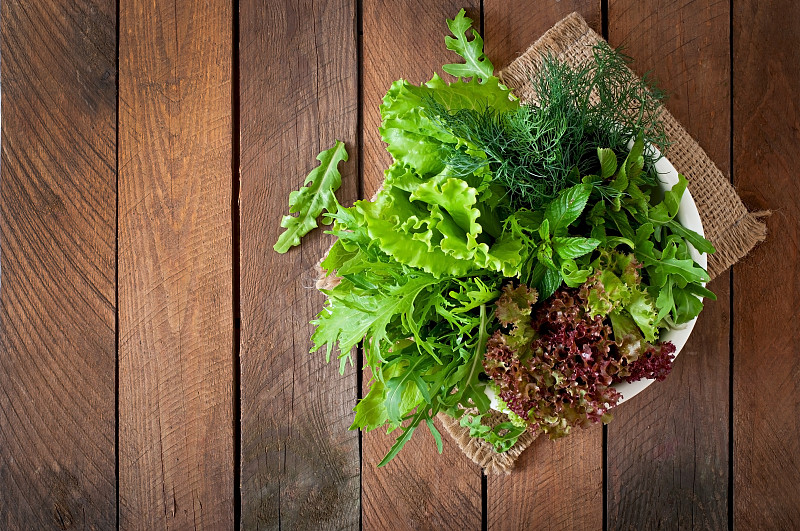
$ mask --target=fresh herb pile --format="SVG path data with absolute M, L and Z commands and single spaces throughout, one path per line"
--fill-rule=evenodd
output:
M 525 430 L 546 432 L 552 438 L 566 435 L 572 427 L 610 419 L 609 411 L 621 397 L 613 384 L 645 378 L 663 379 L 670 371 L 675 346 L 658 339 L 664 331 L 694 318 L 702 310 L 702 297 L 714 297 L 704 286 L 709 276 L 689 255 L 690 245 L 702 253 L 714 252 L 710 242 L 679 224 L 675 218 L 687 182 L 683 175 L 670 191 L 660 192 L 653 145 L 665 149 L 668 143 L 659 116 L 660 94 L 647 82 L 634 77 L 627 67 L 629 59 L 603 44 L 594 49 L 594 62 L 581 69 L 547 58 L 535 80 L 536 102 L 524 106 L 495 76 L 481 39 L 462 10 L 448 25 L 453 35 L 445 44 L 465 60 L 442 68 L 458 79 L 450 84 L 437 75 L 419 87 L 401 79 L 392 84 L 381 105 L 381 136 L 395 161 L 386 171 L 383 187 L 373 201 L 359 201 L 347 209 L 333 195 L 342 183 L 337 164 L 348 159 L 343 142 L 319 154 L 320 165 L 307 177 L 304 187 L 290 195 L 290 211 L 275 250 L 285 252 L 316 226 L 321 215 L 337 239 L 320 266 L 338 280 L 315 322 L 312 351 L 338 352 L 342 371 L 360 342 L 370 375 L 369 391 L 357 405 L 353 428 L 370 430 L 383 426 L 400 434 L 381 466 L 394 457 L 421 424 L 427 424 L 441 450 L 441 438 L 432 420 L 439 411 L 461 420 L 474 437 L 486 439 L 500 452 L 508 450 Z M 493 404 L 510 419 L 493 428 L 480 423 Z

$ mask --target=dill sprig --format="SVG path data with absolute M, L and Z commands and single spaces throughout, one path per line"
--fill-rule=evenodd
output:
M 543 67 L 532 80 L 536 100 L 512 112 L 500 112 L 491 108 L 450 110 L 430 96 L 425 102 L 431 119 L 442 129 L 468 141 L 485 153 L 486 158 L 476 156 L 461 146 L 451 145 L 446 162 L 455 174 L 468 175 L 488 164 L 494 180 L 507 188 L 513 207 L 537 208 L 550 201 L 563 189 L 576 183 L 579 176 L 599 173 L 597 147 L 611 148 L 621 157 L 626 156 L 628 142 L 641 132 L 645 142 L 666 150 L 669 144 L 660 117 L 664 95 L 651 82 L 648 76 L 639 78 L 628 68 L 631 58 L 602 42 L 594 47 L 592 61 L 585 66 L 577 67 L 558 61 L 551 57 L 543 57 Z M 645 153 L 645 170 L 643 177 L 650 185 L 657 182 L 653 156 Z

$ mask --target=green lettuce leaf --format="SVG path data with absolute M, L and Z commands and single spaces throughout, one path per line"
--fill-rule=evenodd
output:
M 380 129 L 381 137 L 387 144 L 387 150 L 398 163 L 412 167 L 418 175 L 423 177 L 440 173 L 445 168 L 445 161 L 453 145 L 464 146 L 472 155 L 480 157 L 482 153 L 468 140 L 456 136 L 440 124 L 438 118 L 442 112 L 453 112 L 464 109 L 481 110 L 489 108 L 507 110 L 519 108 L 519 103 L 510 97 L 510 92 L 494 78 L 480 84 L 476 78 L 468 82 L 460 81 L 448 84 L 435 74 L 432 79 L 421 86 L 415 86 L 404 80 L 394 82 L 384 98 L 380 109 L 382 120 Z M 437 104 L 432 109 L 431 103 Z
M 359 201 L 354 207 L 363 215 L 370 236 L 386 254 L 403 264 L 421 269 L 437 277 L 450 276 L 462 276 L 481 269 L 501 272 L 512 277 L 518 270 L 521 260 L 521 243 L 514 239 L 502 237 L 494 242 L 487 242 L 479 223 L 480 211 L 475 208 L 478 193 L 461 179 L 447 177 L 442 180 L 430 180 L 412 187 L 413 192 L 408 192 L 396 186 L 385 187 L 377 196 L 375 202 Z

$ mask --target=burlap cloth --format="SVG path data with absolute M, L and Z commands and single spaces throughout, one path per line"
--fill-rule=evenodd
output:
M 749 213 L 729 181 L 670 113 L 665 109 L 661 116 L 668 136 L 672 143 L 667 154 L 672 165 L 689 180 L 689 187 L 702 219 L 705 235 L 715 246 L 716 252 L 708 257 L 708 271 L 712 280 L 746 255 L 755 245 L 766 238 L 766 225 L 757 219 L 767 212 Z M 502 82 L 512 88 L 523 103 L 536 97 L 529 81 L 541 65 L 543 55 L 550 55 L 559 60 L 577 66 L 592 60 L 592 47 L 603 39 L 576 13 L 572 13 L 557 23 L 500 74 Z M 510 450 L 502 454 L 495 452 L 492 446 L 480 439 L 470 438 L 468 429 L 461 427 L 458 420 L 440 413 L 438 419 L 462 450 L 488 474 L 510 473 L 518 456 L 532 443 L 537 436 L 529 432 L 524 433 Z M 493 412 L 485 417 L 487 425 L 493 426 L 508 420 L 504 414 Z M 333 279 L 320 277 L 317 287 L 324 288 Z

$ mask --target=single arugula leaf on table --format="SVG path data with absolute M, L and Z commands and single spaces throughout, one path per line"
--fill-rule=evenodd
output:
M 290 213 L 298 213 L 297 217 L 289 215 L 283 217 L 280 225 L 286 229 L 279 237 L 274 246 L 275 252 L 286 253 L 290 247 L 299 245 L 302 237 L 318 226 L 317 219 L 323 212 L 335 213 L 339 205 L 333 193 L 341 186 L 341 176 L 337 167 L 339 162 L 348 161 L 348 155 L 343 142 L 337 140 L 333 147 L 320 153 L 316 158 L 321 164 L 309 173 L 304 182 L 304 187 L 299 190 L 291 192 L 289 197 Z

